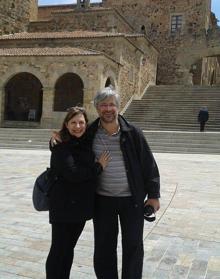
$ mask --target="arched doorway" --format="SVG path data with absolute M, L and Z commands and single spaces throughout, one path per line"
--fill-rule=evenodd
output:
M 55 86 L 54 107 L 54 111 L 65 111 L 70 107 L 78 105 L 83 105 L 83 89 L 84 87 L 82 79 L 76 74 L 74 73 L 67 73 L 63 75 L 57 80 Z
M 33 75 L 33 74 L 25 72 L 17 74 L 8 81 L 5 87 L 5 108 L 4 119 L 14 121 L 32 121 L 39 122 L 41 118 L 42 112 L 42 95 L 43 97 L 42 85 L 38 78 Z

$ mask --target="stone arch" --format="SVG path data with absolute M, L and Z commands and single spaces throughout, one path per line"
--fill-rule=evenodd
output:
M 54 105 L 54 111 L 66 111 L 67 108 L 72 106 L 81 105 L 82 107 L 83 103 L 84 89 L 84 85 L 82 80 L 80 76 L 75 73 L 69 72 L 60 76 L 57 80 L 55 84 Z
M 46 79 L 44 74 L 41 73 L 33 67 L 31 67 L 27 64 L 22 64 L 24 65 L 15 65 L 15 67 L 9 67 L 11 68 L 6 71 L 8 72 L 4 74 L 1 79 L 5 82 L 2 83 L 3 88 L 7 84 L 9 80 L 17 74 L 24 72 L 25 72 L 29 73 L 33 75 L 41 82 L 42 86 L 43 87 L 47 86 L 47 84 L 48 80 Z
M 74 73 L 80 77 L 83 82 L 83 84 L 84 90 L 89 87 L 89 81 L 87 77 L 86 72 L 79 69 L 78 68 L 71 65 L 59 65 L 53 73 L 50 73 L 50 82 L 49 87 L 55 88 L 54 87 L 58 79 L 63 75 L 67 73 Z
M 42 111 L 43 86 L 39 79 L 34 75 L 28 72 L 21 72 L 16 74 L 7 81 L 4 88 L 5 93 L 4 112 L 4 119 L 14 121 L 31 121 L 40 122 Z

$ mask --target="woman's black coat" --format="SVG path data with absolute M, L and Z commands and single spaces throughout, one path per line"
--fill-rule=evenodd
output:
M 102 172 L 102 167 L 99 163 L 95 163 L 95 159 L 91 147 L 86 140 L 85 137 L 79 139 L 73 138 L 68 142 L 64 142 L 52 148 L 51 163 L 51 167 L 58 175 L 58 179 L 50 194 L 50 200 L 49 219 L 50 223 L 65 222 L 81 222 L 92 218 L 93 216 L 94 195 L 95 191 L 97 175 Z

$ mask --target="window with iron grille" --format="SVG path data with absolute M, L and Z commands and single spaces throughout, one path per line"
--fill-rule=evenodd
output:
M 173 15 L 171 18 L 171 33 L 173 34 L 182 29 L 183 20 L 183 16 L 181 15 Z

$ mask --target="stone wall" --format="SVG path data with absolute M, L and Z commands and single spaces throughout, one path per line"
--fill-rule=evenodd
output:
M 130 22 L 137 32 L 145 32 L 148 37 L 159 49 L 160 53 L 158 61 L 158 69 L 157 84 L 169 84 L 186 82 L 186 69 L 182 69 L 180 64 L 176 63 L 176 58 L 180 47 L 184 47 L 186 40 L 189 53 L 193 45 L 195 38 L 204 34 L 209 27 L 210 13 L 210 0 L 196 0 L 192 1 L 172 0 L 149 0 L 141 1 L 123 0 L 119 1 L 115 0 L 103 0 L 103 7 L 116 7 L 122 15 Z M 171 35 L 171 19 L 172 15 L 182 15 L 182 27 L 181 31 Z M 189 41 L 193 41 L 193 42 L 190 46 Z
M 29 26 L 29 32 L 38 32 L 63 31 L 86 30 L 95 31 L 114 32 L 129 33 L 133 32 L 133 29 L 117 11 L 110 9 L 104 9 L 100 8 L 100 9 L 71 10 L 61 11 L 57 11 L 50 14 L 49 11 L 44 15 L 46 18 L 46 15 L 51 18 L 47 18 L 47 22 L 45 22 L 45 19 L 41 21 L 31 22 Z
M 38 20 L 44 20 L 51 19 L 52 15 L 52 13 L 59 11 L 63 11 L 61 12 L 73 10 L 75 7 L 76 9 L 76 5 L 71 5 L 71 4 L 69 5 L 61 5 L 45 6 L 39 6 L 38 11 Z
M 139 97 L 140 97 L 145 93 L 148 86 L 157 84 L 156 83 L 157 67 L 158 52 L 153 48 L 151 48 L 149 52 L 144 54 L 142 57 L 140 65 L 139 84 Z
M 191 68 L 200 61 L 207 58 L 211 57 L 215 57 L 216 60 L 219 56 L 220 54 L 220 30 L 218 27 L 217 29 L 209 30 L 207 33 L 198 35 L 192 39 L 193 38 L 189 39 L 187 35 L 183 37 L 184 41 L 178 49 L 176 61 L 176 65 L 178 65 L 179 69 L 179 73 L 185 74 L 184 73 L 183 69 L 185 69 L 186 70 L 185 79 L 189 73 L 194 72 Z M 200 81 L 201 79 L 202 69 L 201 71 L 200 69 Z
M 103 1 L 103 7 L 115 7 L 129 20 L 137 31 L 140 31 L 142 25 L 145 25 L 146 31 L 152 36 L 152 32 L 157 34 L 162 33 L 170 33 L 170 16 L 174 14 L 182 14 L 184 18 L 184 32 L 197 32 L 204 29 L 206 26 L 210 16 L 210 12 L 209 9 L 211 0 L 195 0 L 193 1 L 189 0 L 185 1 L 179 0 L 147 0 L 143 1 L 139 0 L 134 1 L 132 0 L 107 0 Z
M 24 31 L 26 30 L 30 19 L 36 19 L 38 10 L 37 9 L 37 0 L 6 0 L 8 1 L 3 0 L 5 1 L 0 1 L 0 34 L 6 34 Z
M 216 57 L 206 57 L 208 58 L 204 58 L 202 62 L 202 76 L 201 80 L 203 85 L 209 85 L 220 84 L 220 65 L 219 61 L 220 59 Z
M 36 21 L 38 17 L 38 0 L 31 0 L 30 3 L 30 15 L 29 20 L 32 21 Z
M 72 11 L 77 9 L 79 10 L 84 10 L 85 12 L 85 9 L 78 9 L 77 6 L 76 2 L 75 0 L 75 4 L 68 4 L 50 5 L 46 6 L 48 5 L 39 6 L 38 11 L 38 19 L 41 20 L 49 19 L 54 16 L 52 14 L 59 11 L 59 12 Z M 97 8 L 102 7 L 102 3 L 90 3 L 89 8 Z M 74 2 L 73 0 L 72 2 Z

